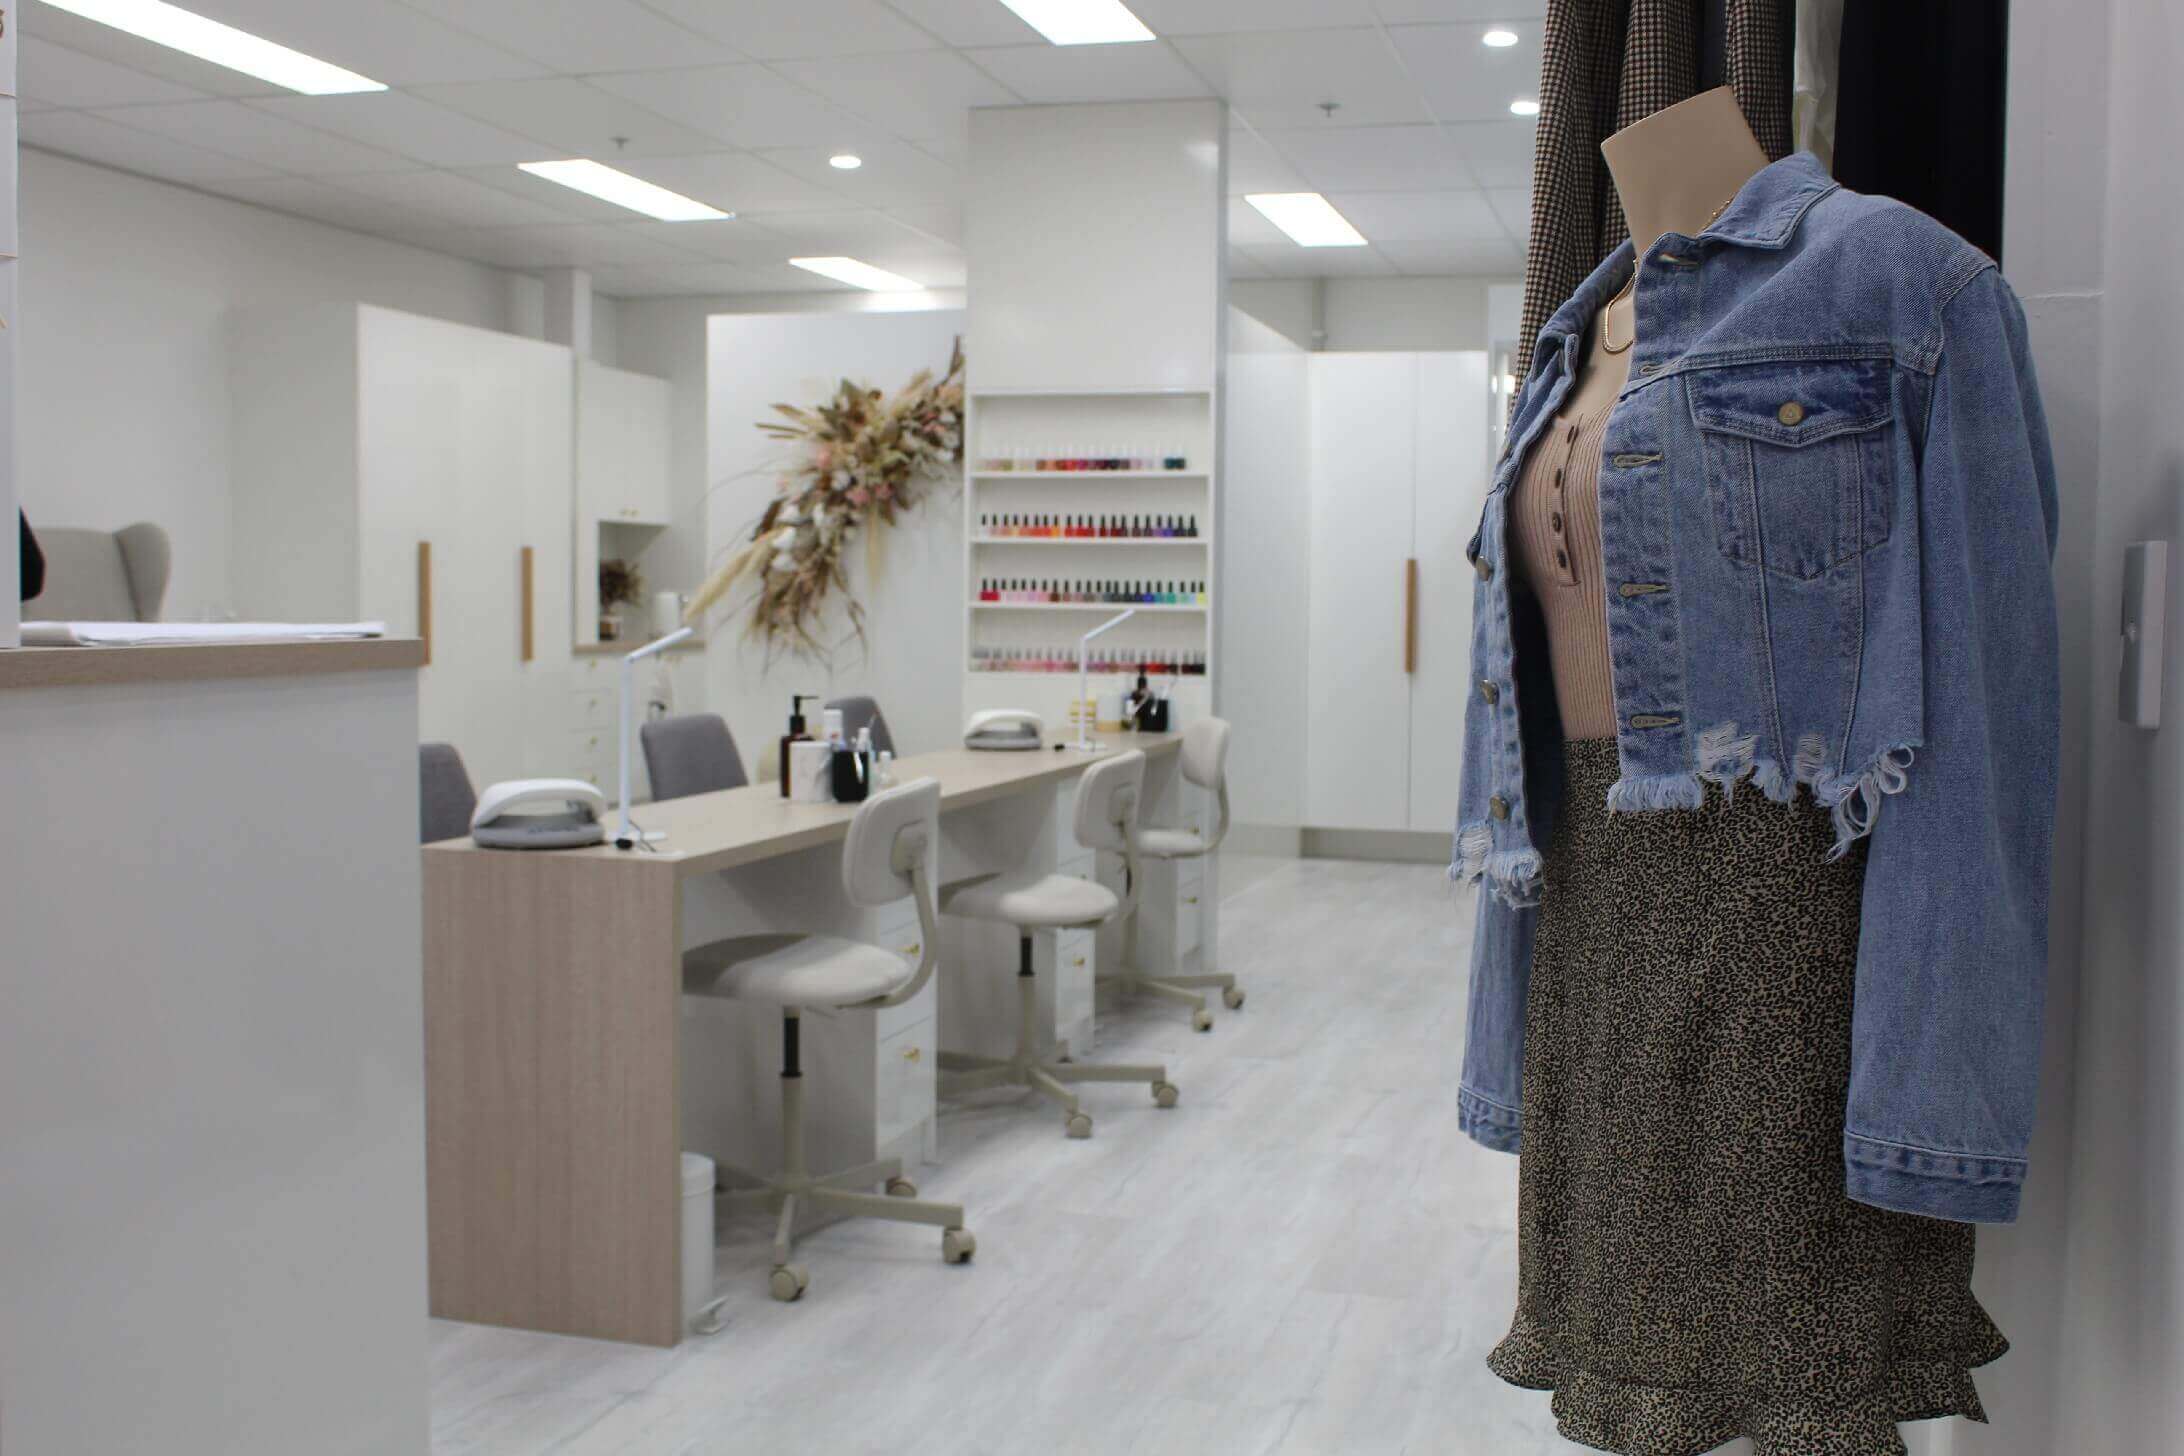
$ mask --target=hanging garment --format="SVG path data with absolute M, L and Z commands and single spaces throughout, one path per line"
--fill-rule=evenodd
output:
M 1844 1196 L 1840 1146 L 1852 1042 L 1867 840 L 1832 861 L 1830 817 L 1808 798 L 1784 803 L 1711 785 L 1700 813 L 1611 815 L 1604 800 L 1619 771 L 1612 739 L 1564 744 L 1565 799 L 1548 847 L 1526 1016 L 1524 1141 L 1519 1178 L 1519 1291 L 1513 1326 L 1487 1363 L 1511 1384 L 1549 1390 L 1563 1436 L 1622 1456 L 1690 1456 L 1747 1435 L 1757 1456 L 1904 1456 L 1897 1422 L 1952 1414 L 1984 1419 L 1970 1372 L 2008 1348 L 1971 1291 L 1975 1227 L 1871 1207 Z
M 1710 782 L 1787 803 L 1805 791 L 1830 812 L 1837 855 L 1870 836 L 1842 1158 L 1849 1196 L 1883 1208 L 1973 1222 L 2015 1218 L 2036 1094 L 2060 712 L 2052 555 L 2057 526 L 2056 484 L 2020 306 L 1990 259 L 1910 208 L 1843 190 L 1802 153 L 1762 169 L 1699 236 L 1663 235 L 1635 283 L 1645 330 L 1601 442 L 1600 521 L 1619 770 L 1605 801 L 1616 812 L 1699 809 Z M 1537 617 L 1510 588 L 1508 490 L 1579 369 L 1586 325 L 1634 271 L 1627 243 L 1585 281 L 1547 327 L 1469 553 L 1479 573 L 1453 876 L 1483 881 L 1458 1118 L 1476 1140 L 1514 1150 L 1522 1128 L 1523 1012 L 1545 847 L 1561 791 L 1551 683 L 1544 688 Z
M 1703 5 L 1721 4 L 1722 84 L 1730 85 L 1755 136 L 1770 159 L 1789 152 L 1789 77 L 1784 63 L 1792 0 L 1549 0 L 1544 26 L 1530 233 L 1525 269 L 1525 302 L 1513 370 L 1522 378 L 1529 371 L 1529 354 L 1545 320 L 1629 233 L 1621 204 L 1598 147 L 1609 136 L 1704 89 Z

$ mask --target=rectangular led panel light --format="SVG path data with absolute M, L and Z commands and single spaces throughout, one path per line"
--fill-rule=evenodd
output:
M 1283 193 L 1279 194 L 1248 194 L 1245 200 L 1302 247 L 1348 247 L 1365 245 L 1366 239 L 1319 193 Z
M 790 265 L 855 286 L 876 292 L 919 291 L 923 286 L 911 280 L 852 258 L 840 256 L 789 258 Z
M 44 0 L 54 8 L 95 21 L 216 64 L 309 96 L 385 91 L 385 84 L 160 0 Z
M 1120 0 L 1001 0 L 1004 5 L 1053 43 L 1061 46 L 1142 42 L 1157 38 Z
M 520 170 L 662 221 L 725 220 L 734 215 L 586 158 L 518 164 Z

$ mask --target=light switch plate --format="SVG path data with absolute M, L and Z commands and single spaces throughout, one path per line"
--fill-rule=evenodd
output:
M 2137 542 L 2127 548 L 2123 581 L 2121 630 L 2124 644 L 2119 674 L 2118 711 L 2122 722 L 2152 730 L 2160 726 L 2166 609 L 2167 542 L 2163 541 Z

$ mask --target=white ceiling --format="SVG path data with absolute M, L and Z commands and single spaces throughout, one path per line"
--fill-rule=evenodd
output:
M 1129 0 L 1160 41 L 1124 46 L 1054 48 L 995 0 L 187 0 L 190 8 L 390 84 L 385 94 L 302 97 L 32 1 L 20 13 L 21 138 L 25 144 L 517 270 L 584 265 L 607 295 L 803 291 L 836 286 L 785 264 L 790 255 L 846 253 L 936 287 L 964 283 L 961 226 L 968 109 L 986 105 L 1220 96 L 1232 103 L 1231 244 L 1237 278 L 1519 273 L 1528 218 L 1532 123 L 1509 116 L 1510 99 L 1535 93 L 1542 0 Z M 738 215 L 727 223 L 656 224 L 516 170 L 516 162 L 591 156 Z M 1240 199 L 1246 191 L 1323 191 L 1372 242 L 1364 249 L 1298 249 Z M 1522 40 L 1503 50 L 1481 44 L 1488 21 L 1505 22 Z M 855 173 L 827 166 L 843 150 L 866 159 Z

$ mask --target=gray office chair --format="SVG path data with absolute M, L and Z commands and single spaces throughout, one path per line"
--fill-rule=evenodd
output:
M 46 562 L 43 591 L 24 605 L 25 618 L 59 621 L 158 621 L 171 569 L 171 547 L 166 531 L 155 524 L 140 522 L 113 532 L 76 528 L 39 528 L 38 537 Z
M 1182 775 L 1187 782 L 1216 794 L 1219 817 L 1210 838 L 1186 829 L 1141 828 L 1137 834 L 1138 853 L 1149 858 L 1173 860 L 1204 857 L 1216 852 L 1230 825 L 1230 809 L 1225 777 L 1225 761 L 1231 729 L 1227 721 L 1211 717 L 1196 720 L 1185 726 L 1180 754 Z M 1098 978 L 1099 984 L 1119 986 L 1125 994 L 1148 994 L 1191 1007 L 1193 1028 L 1204 1033 L 1214 1025 L 1200 988 L 1218 988 L 1228 1009 L 1241 1010 L 1246 997 L 1232 973 L 1212 973 L 1156 977 L 1144 975 L 1136 965 L 1134 919 L 1128 929 L 1121 972 Z
M 854 745 L 860 728 L 870 726 L 874 751 L 897 752 L 896 747 L 883 714 L 875 699 L 868 696 L 853 696 L 828 700 L 823 707 L 842 712 L 845 735 Z
M 445 743 L 423 743 L 420 749 L 421 843 L 427 844 L 467 836 L 477 797 L 460 754 L 453 745 Z
M 1043 1058 L 1037 1046 L 1033 934 L 1040 929 L 1092 928 L 1134 911 L 1139 890 L 1136 818 L 1145 767 L 1144 753 L 1133 750 L 1091 765 L 1081 777 L 1076 796 L 1075 833 L 1083 846 L 1125 855 L 1125 896 L 1087 879 L 1019 869 L 960 881 L 943 888 L 940 905 L 945 913 L 1010 925 L 1018 931 L 1020 1016 L 1016 1052 L 1007 1059 L 941 1051 L 941 1069 L 952 1074 L 942 1090 L 950 1095 L 997 1086 L 1018 1086 L 1038 1091 L 1062 1106 L 1068 1137 L 1089 1138 L 1094 1124 L 1066 1083 L 1146 1082 L 1159 1108 L 1173 1108 L 1180 1096 L 1161 1065 L 1090 1064 L 1069 1058 L 1066 1046 Z
M 713 714 L 688 714 L 658 719 L 641 725 L 640 739 L 654 800 L 666 800 L 746 786 L 749 781 L 732 736 L 722 718 Z
M 781 1088 L 784 1171 L 752 1190 L 729 1193 L 728 1202 L 764 1205 L 778 1213 L 769 1286 L 775 1298 L 788 1302 L 800 1298 L 810 1285 L 807 1270 L 789 1263 L 797 1208 L 941 1226 L 943 1260 L 962 1264 L 975 1253 L 976 1239 L 964 1226 L 961 1205 L 918 1201 L 898 1159 L 888 1159 L 833 1173 L 813 1175 L 806 1163 L 804 1089 L 800 1060 L 800 1015 L 805 1010 L 875 1009 L 903 1004 L 920 993 L 936 969 L 939 943 L 926 865 L 938 840 L 939 781 L 926 777 L 873 796 L 861 805 L 849 826 L 841 863 L 842 884 L 853 903 L 870 908 L 916 898 L 923 952 L 914 967 L 890 950 L 826 935 L 776 934 L 727 938 L 688 951 L 683 959 L 684 995 L 748 1000 L 780 1008 L 783 1020 Z M 883 1185 L 884 1197 L 866 1190 Z

